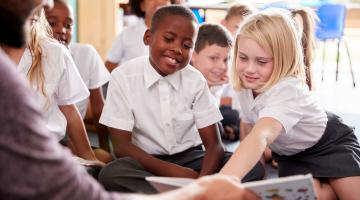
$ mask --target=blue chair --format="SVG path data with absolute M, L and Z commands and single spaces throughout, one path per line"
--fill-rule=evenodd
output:
M 318 7 L 317 14 L 319 19 L 319 23 L 316 32 L 316 36 L 318 40 L 324 42 L 323 48 L 322 71 L 322 81 L 323 79 L 324 70 L 325 50 L 326 41 L 331 40 L 337 40 L 337 54 L 336 77 L 336 82 L 338 79 L 338 70 L 340 51 L 340 44 L 343 42 L 345 45 L 348 56 L 350 67 L 351 74 L 353 82 L 353 86 L 355 87 L 355 81 L 352 66 L 351 58 L 347 42 L 344 38 L 344 32 L 346 16 L 347 10 L 345 5 L 339 4 L 330 4 L 325 3 Z

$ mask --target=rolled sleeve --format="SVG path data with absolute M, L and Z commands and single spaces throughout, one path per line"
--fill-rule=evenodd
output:
M 108 93 L 100 120 L 100 123 L 110 127 L 127 131 L 132 131 L 134 126 L 134 117 L 132 111 L 132 105 L 129 100 L 129 93 L 128 86 L 126 82 L 124 77 L 122 76 L 120 71 L 117 68 L 111 75 L 108 91 Z

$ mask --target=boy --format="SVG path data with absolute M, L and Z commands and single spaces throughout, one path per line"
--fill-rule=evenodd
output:
M 235 38 L 238 28 L 239 30 L 240 25 L 244 19 L 246 17 L 254 13 L 255 12 L 254 8 L 251 7 L 245 4 L 235 4 L 229 8 L 225 17 L 221 22 L 221 24 L 227 28 L 230 31 L 234 38 Z
M 224 158 L 224 150 L 216 130 L 216 123 L 222 119 L 216 103 L 212 97 L 205 80 L 201 74 L 188 64 L 193 51 L 197 33 L 197 22 L 190 9 L 182 6 L 174 5 L 163 7 L 157 10 L 153 17 L 150 29 L 146 30 L 143 39 L 144 43 L 149 46 L 149 56 L 137 58 L 123 64 L 121 68 L 116 68 L 111 75 L 108 94 L 100 122 L 109 127 L 115 154 L 119 158 L 108 165 L 100 172 L 99 179 L 106 189 L 127 192 L 155 193 L 155 189 L 145 181 L 145 176 L 170 176 L 194 178 L 217 172 Z M 202 151 L 201 144 L 205 147 L 206 151 Z
M 202 73 L 206 79 L 211 92 L 218 102 L 222 114 L 224 118 L 219 125 L 219 127 L 223 127 L 224 129 L 221 128 L 221 135 L 228 140 L 230 135 L 236 139 L 239 139 L 239 122 L 240 124 L 239 114 L 240 106 L 236 95 L 232 89 L 231 92 L 231 96 L 223 97 L 224 92 L 229 93 L 229 92 L 224 91 L 224 87 L 229 86 L 227 89 L 231 89 L 228 84 L 228 78 L 227 73 L 230 57 L 231 49 L 233 45 L 232 35 L 222 26 L 215 24 L 204 24 L 200 26 L 197 39 L 195 45 L 195 49 L 191 61 L 192 65 Z M 258 163 L 248 176 L 242 180 L 243 182 L 262 179 L 264 175 L 264 168 Z M 227 97 L 229 103 L 225 103 Z

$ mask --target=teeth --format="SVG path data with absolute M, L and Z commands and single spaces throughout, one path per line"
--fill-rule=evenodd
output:
M 167 58 L 171 63 L 176 64 L 177 62 L 175 59 L 168 57 Z

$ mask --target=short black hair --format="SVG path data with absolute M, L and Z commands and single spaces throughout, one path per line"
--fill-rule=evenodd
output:
M 153 32 L 157 29 L 157 27 L 166 17 L 171 16 L 180 16 L 190 19 L 188 20 L 194 21 L 197 25 L 198 23 L 198 22 L 195 16 L 190 9 L 184 6 L 180 5 L 167 5 L 169 6 L 164 6 L 158 9 L 154 14 L 152 18 L 151 23 L 150 31 Z
M 33 0 L 20 1 L 16 0 L 1 0 L 0 7 L 0 24 L 2 25 L 0 33 L 0 44 L 12 47 L 18 48 L 23 46 L 26 42 L 26 35 L 23 29 L 27 19 L 33 10 L 36 6 Z
M 145 0 L 129 0 L 129 4 L 132 12 L 134 14 L 138 17 L 143 18 L 145 18 L 145 12 L 142 11 L 141 8 L 140 4 Z M 170 0 L 171 4 L 175 4 L 177 2 L 174 0 Z
M 205 48 L 206 45 L 211 45 L 215 44 L 222 47 L 226 47 L 231 48 L 233 45 L 233 39 L 231 35 L 228 30 L 224 27 L 222 25 L 218 24 L 204 23 L 206 24 L 202 24 L 199 28 L 198 35 L 197 39 L 195 43 L 195 51 L 198 53 Z

